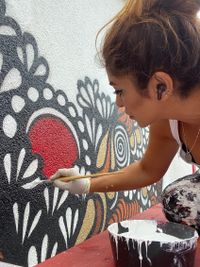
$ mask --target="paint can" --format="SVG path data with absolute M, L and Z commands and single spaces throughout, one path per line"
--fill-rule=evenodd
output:
M 195 228 L 200 236 L 200 193 L 199 195 L 200 189 L 200 175 L 198 171 L 196 173 L 182 177 L 176 180 L 167 186 L 163 191 L 161 196 L 163 207 L 163 212 L 168 220 L 174 222 L 186 224 L 190 226 Z
M 153 220 L 127 220 L 120 223 L 113 223 L 108 228 L 109 236 L 116 267 L 190 267 L 194 267 L 194 261 L 197 244 L 198 234 L 196 230 L 186 225 L 170 222 L 160 222 Z

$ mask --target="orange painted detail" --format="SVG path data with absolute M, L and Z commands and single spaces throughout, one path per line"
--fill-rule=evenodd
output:
M 73 135 L 68 126 L 58 119 L 51 117 L 44 117 L 37 120 L 32 126 L 29 132 L 29 138 L 31 142 L 32 146 L 32 152 L 40 155 L 44 161 L 43 170 L 44 174 L 48 177 L 58 170 L 56 169 L 67 167 L 65 168 L 69 168 L 73 166 L 78 157 L 78 150 L 76 141 Z
M 138 202 L 136 201 L 131 202 L 133 203 L 124 203 L 126 202 L 122 199 L 120 199 L 120 200 L 115 211 L 112 216 L 108 224 L 110 224 L 115 222 L 124 220 L 128 219 L 132 217 L 136 214 L 140 212 L 140 207 Z
M 93 234 L 95 234 L 99 233 L 100 230 L 102 225 L 103 216 L 103 212 L 106 212 L 102 210 L 103 208 L 103 207 L 98 199 L 97 201 L 96 199 L 95 203 L 96 215 L 97 213 L 95 224 L 95 230 L 94 228 Z

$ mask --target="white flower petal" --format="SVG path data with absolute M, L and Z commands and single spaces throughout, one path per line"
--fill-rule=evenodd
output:
M 110 116 L 113 114 L 115 106 L 114 104 L 111 105 Z
M 83 104 L 83 106 L 88 107 L 91 102 L 90 98 L 88 94 L 88 93 L 84 87 L 82 87 L 80 88 L 81 98 L 78 100 L 82 99 L 80 100 L 84 102 L 82 102 Z
M 25 105 L 25 101 L 24 100 L 21 96 L 15 95 L 12 97 L 11 103 L 13 110 L 17 113 L 18 113 L 23 109 Z
M 115 105 L 111 104 L 108 100 L 106 103 L 106 118 L 109 119 L 107 118 L 111 117 L 112 113 L 110 112 L 113 110 L 114 106 Z
M 28 202 L 25 208 L 23 222 L 23 227 L 22 238 L 22 242 L 23 244 L 24 240 L 26 234 L 28 222 L 30 214 L 30 202 Z
M 93 87 L 95 95 L 96 94 L 97 94 L 99 90 L 99 84 L 96 82 L 95 82 Z
M 72 106 L 68 108 L 70 114 L 74 119 L 76 116 L 76 112 L 74 108 L 74 106 L 73 108 Z
M 63 193 L 61 199 L 60 197 L 59 205 L 58 203 L 57 209 L 61 208 L 60 207 L 64 202 L 66 200 L 68 196 L 69 192 L 65 190 Z
M 34 159 L 30 164 L 26 170 L 22 178 L 24 179 L 30 177 L 37 171 L 38 167 L 38 159 Z
M 92 132 L 93 142 L 94 144 L 95 134 L 96 126 L 96 122 L 94 118 L 92 118 Z
M 18 46 L 17 49 L 17 53 L 20 60 L 24 65 L 23 51 L 22 48 Z
M 101 124 L 99 124 L 97 129 L 96 136 L 95 144 L 95 148 L 96 150 L 99 141 L 102 136 L 103 132 L 103 129 Z
M 73 229 L 72 234 L 74 234 L 78 223 L 79 217 L 79 210 L 77 209 L 74 216 L 73 225 Z
M 22 79 L 21 74 L 18 69 L 14 68 L 12 68 L 7 74 L 3 81 L 2 85 L 1 86 L 1 92 L 3 91 L 7 91 L 18 88 L 21 84 L 22 83 Z
M 86 126 L 91 142 L 93 140 L 93 136 L 92 131 L 91 122 L 87 115 L 86 114 L 85 119 Z
M 54 246 L 52 250 L 51 257 L 55 256 L 58 248 L 58 244 L 57 241 L 54 245 Z
M 8 182 L 9 184 L 11 180 L 11 154 L 9 153 L 5 155 L 4 160 L 4 168 L 7 176 Z
M 3 121 L 3 130 L 6 136 L 10 138 L 13 138 L 15 136 L 17 129 L 17 123 L 15 119 L 10 115 L 8 115 L 10 114 L 6 115 Z
M 1 25 L 3 26 L 0 26 L 0 35 L 3 35 L 16 36 L 16 31 L 15 33 L 14 29 L 9 26 L 5 25 Z
M 47 70 L 46 71 L 46 66 L 42 64 L 40 64 L 37 68 L 34 74 L 34 75 L 39 76 L 44 76 L 46 74 Z
M 63 95 L 58 95 L 57 98 L 57 100 L 60 106 L 65 106 L 66 102 L 66 101 Z
M 81 132 L 83 133 L 85 129 L 85 127 L 82 121 L 78 121 L 78 126 Z
M 36 179 L 30 182 L 23 185 L 22 184 L 22 188 L 26 189 L 27 190 L 32 189 L 39 185 L 39 184 L 43 182 L 38 176 Z
M 29 237 L 37 225 L 41 216 L 42 213 L 41 209 L 36 215 L 32 223 L 28 236 Z
M 85 155 L 85 159 L 86 165 L 90 166 L 91 164 L 91 160 L 89 156 L 87 155 Z
M 59 226 L 61 231 L 66 244 L 66 248 L 68 248 L 67 235 L 66 231 L 66 227 L 65 227 L 63 218 L 62 215 L 59 219 Z
M 49 211 L 49 193 L 48 188 L 45 188 L 44 191 L 44 196 L 47 210 L 47 214 Z
M 42 242 L 41 253 L 41 262 L 45 261 L 45 260 L 47 257 L 48 241 L 48 235 L 45 235 Z
M 13 208 L 14 221 L 15 221 L 16 231 L 18 234 L 19 220 L 19 215 L 18 204 L 16 203 L 14 203 Z
M 88 105 L 90 104 L 83 99 L 84 98 L 79 98 L 78 100 L 80 104 L 83 108 L 86 107 L 90 106 Z
M 128 197 L 128 193 L 130 193 L 128 191 L 124 191 L 124 196 L 127 197 Z
M 87 140 L 83 139 L 82 140 L 83 146 L 86 151 L 88 150 L 89 146 Z
M 46 100 L 48 100 L 52 99 L 53 95 L 52 91 L 48 88 L 45 88 L 43 91 L 43 95 Z
M 27 65 L 29 71 L 32 65 L 33 65 L 35 54 L 33 47 L 31 44 L 27 44 L 26 49 L 27 61 Z
M 17 178 L 18 176 L 20 171 L 25 157 L 26 152 L 24 148 L 22 148 L 19 155 L 18 159 L 17 170 Z
M 105 111 L 107 110 L 107 106 L 106 99 L 104 97 L 102 100 L 102 108 L 104 111 L 104 117 L 105 115 Z M 106 115 L 107 117 L 107 114 Z
M 104 117 L 104 112 L 101 100 L 99 99 L 101 98 L 97 98 L 96 102 L 97 108 L 101 116 Z
M 36 248 L 33 246 L 31 246 L 28 252 L 28 267 L 32 267 L 37 265 L 38 263 L 38 258 Z
M 3 55 L 4 54 L 0 53 L 0 71 L 1 73 L 3 62 Z
M 59 190 L 60 189 L 56 188 L 54 190 L 53 205 L 52 210 L 52 216 L 53 214 L 53 213 L 55 209 L 57 202 L 58 198 L 58 194 Z
M 69 238 L 71 236 L 71 232 L 72 222 L 72 209 L 71 208 L 67 208 L 66 212 L 66 216 L 67 230 L 69 234 Z
M 33 87 L 30 87 L 28 90 L 27 94 L 29 98 L 32 102 L 36 102 L 37 101 L 39 97 L 39 93 L 37 89 Z

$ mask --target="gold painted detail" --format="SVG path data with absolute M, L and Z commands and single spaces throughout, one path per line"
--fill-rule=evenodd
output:
M 87 237 L 91 230 L 94 223 L 95 217 L 95 208 L 94 201 L 90 199 L 87 204 L 87 206 L 85 215 L 82 226 L 79 232 L 79 234 L 76 241 L 76 245 L 84 241 Z
M 96 166 L 99 168 L 101 168 L 104 164 L 106 158 L 107 152 L 107 146 L 109 134 L 107 131 L 107 133 L 104 137 L 100 145 L 98 153 L 97 158 Z

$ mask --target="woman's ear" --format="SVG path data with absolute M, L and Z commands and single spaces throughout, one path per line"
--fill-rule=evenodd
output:
M 164 101 L 168 99 L 173 93 L 174 89 L 174 84 L 172 78 L 167 73 L 163 72 L 155 72 L 150 79 L 148 84 L 148 88 L 149 96 L 153 99 L 157 101 Z

